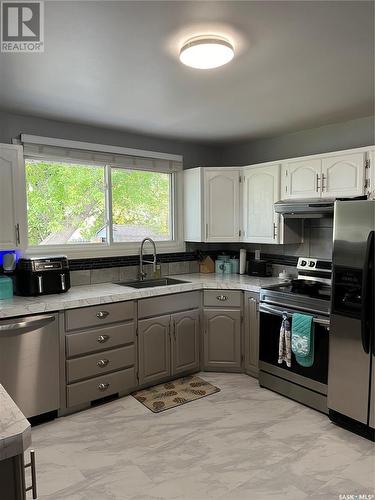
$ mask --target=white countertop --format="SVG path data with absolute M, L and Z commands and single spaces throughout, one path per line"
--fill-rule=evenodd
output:
M 105 283 L 73 287 L 66 293 L 41 296 L 37 297 L 23 297 L 15 296 L 10 299 L 0 300 L 0 319 L 62 310 L 107 303 L 139 299 L 148 297 L 205 289 L 235 289 L 245 291 L 259 292 L 261 287 L 281 282 L 278 278 L 258 278 L 245 275 L 202 274 L 196 273 L 172 276 L 188 283 L 142 289 L 136 289 L 111 283 Z
M 21 454 L 31 445 L 31 428 L 28 421 L 1 384 L 0 385 L 0 460 L 4 460 L 11 457 Z

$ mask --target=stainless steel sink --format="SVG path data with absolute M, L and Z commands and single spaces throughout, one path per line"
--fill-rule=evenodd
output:
M 160 278 L 162 279 L 140 280 L 129 282 L 120 282 L 115 284 L 139 289 L 144 288 L 148 288 L 162 286 L 166 286 L 178 284 L 188 283 L 190 282 L 186 281 L 170 278 Z

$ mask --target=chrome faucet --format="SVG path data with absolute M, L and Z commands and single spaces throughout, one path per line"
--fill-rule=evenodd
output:
M 144 280 L 145 276 L 146 277 L 147 273 L 143 271 L 143 264 L 145 263 L 149 264 L 153 264 L 153 272 L 156 273 L 156 266 L 157 262 L 156 247 L 155 243 L 151 238 L 147 237 L 142 240 L 140 248 L 140 255 L 139 274 L 140 280 Z M 153 259 L 152 261 L 144 260 L 143 255 L 143 251 L 144 245 L 146 241 L 148 241 L 152 244 L 153 248 Z

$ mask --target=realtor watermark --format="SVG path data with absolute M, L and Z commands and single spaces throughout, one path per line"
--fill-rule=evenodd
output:
M 373 500 L 375 497 L 375 495 L 371 494 L 339 494 L 339 497 L 338 495 L 339 500 Z
M 44 2 L 40 1 L 24 0 L 26 1 L 5 0 L 1 2 L 1 52 L 18 53 L 37 53 L 44 52 Z

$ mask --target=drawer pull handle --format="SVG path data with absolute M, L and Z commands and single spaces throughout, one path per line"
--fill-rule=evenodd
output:
M 215 298 L 217 298 L 217 300 L 222 301 L 226 301 L 228 298 L 228 296 L 224 295 L 219 295 Z
M 100 391 L 104 391 L 107 390 L 110 386 L 110 384 L 108 383 L 100 383 L 97 387 Z
M 100 335 L 99 337 L 98 335 L 97 342 L 102 343 L 103 343 L 107 342 L 110 338 L 110 336 L 108 335 Z
M 107 311 L 99 311 L 96 315 L 97 318 L 100 319 L 105 319 L 109 314 L 109 312 Z
M 30 454 L 30 462 L 26 464 L 25 463 L 25 468 L 31 468 L 31 486 L 25 488 L 25 492 L 32 491 L 32 497 L 33 499 L 37 499 L 37 489 L 36 476 L 35 455 L 35 451 L 31 449 Z
M 101 359 L 97 362 L 97 366 L 103 368 L 101 367 L 105 367 L 109 364 L 109 360 L 107 359 Z

